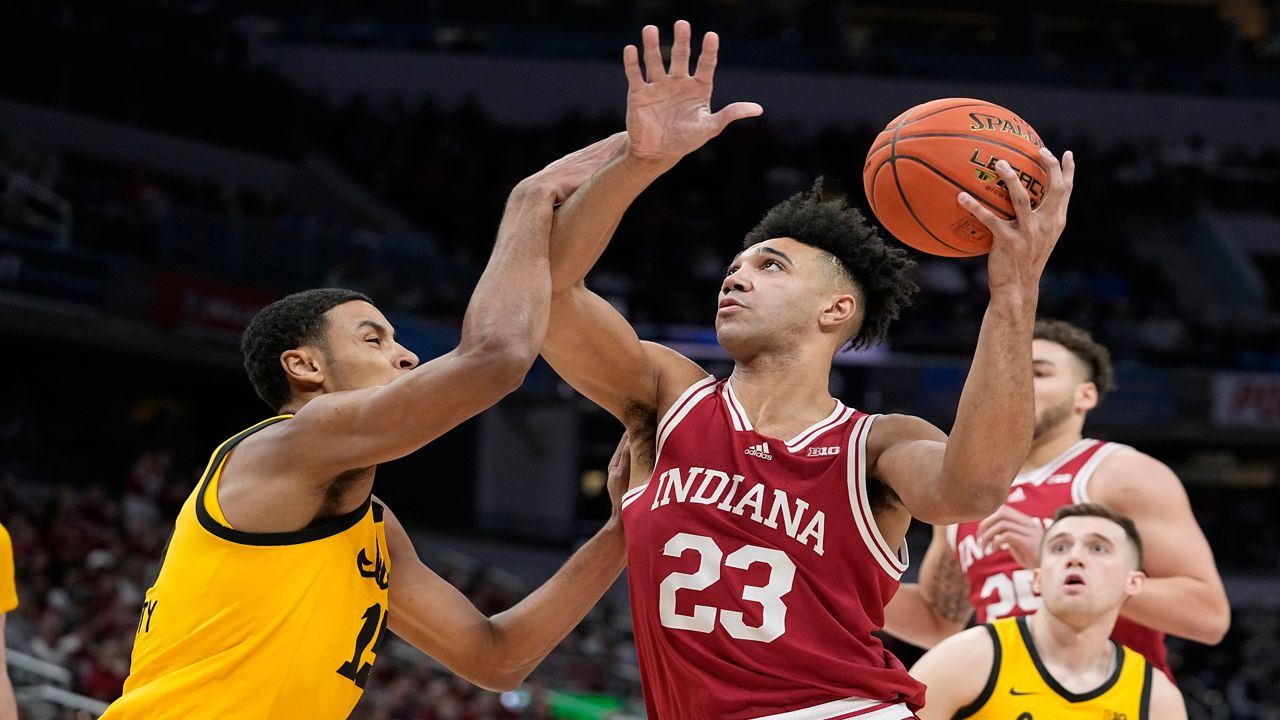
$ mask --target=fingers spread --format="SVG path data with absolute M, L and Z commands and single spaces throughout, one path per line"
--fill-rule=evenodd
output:
M 1019 222 L 1025 224 L 1029 222 L 1032 209 L 1030 197 L 1026 189 L 1022 184 L 1017 173 L 1007 161 L 999 160 L 996 164 L 995 169 L 1009 193 L 1015 214 Z
M 648 81 L 652 83 L 666 74 L 662 59 L 659 32 L 656 26 L 648 25 L 642 29 L 643 50 L 646 76 Z
M 958 203 L 969 212 L 985 226 L 994 233 L 1006 222 L 976 200 L 968 192 L 961 192 L 957 197 Z
M 729 105 L 712 115 L 713 119 L 717 122 L 719 129 L 722 130 L 733 122 L 750 117 L 755 117 L 763 114 L 763 107 L 753 102 L 737 102 Z
M 719 37 L 715 32 L 708 32 L 704 37 L 694 77 L 708 83 L 712 82 L 718 58 Z
M 675 23 L 674 32 L 674 39 L 671 53 L 670 74 L 674 77 L 687 77 L 689 73 L 689 61 L 691 53 L 690 47 L 691 39 L 691 27 L 687 21 L 680 20 Z
M 642 86 L 645 82 L 640 69 L 639 62 L 639 54 L 635 45 L 627 45 L 624 49 L 623 56 L 624 70 L 628 83 L 628 90 L 634 90 Z

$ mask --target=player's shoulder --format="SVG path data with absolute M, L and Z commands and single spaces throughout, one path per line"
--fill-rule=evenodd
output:
M 1168 465 L 1146 453 L 1126 445 L 1119 445 L 1100 461 L 1090 482 L 1090 494 L 1100 502 L 1104 502 L 1107 495 L 1119 494 L 1161 492 L 1182 483 Z
M 869 444 L 880 449 L 895 444 L 925 440 L 943 442 L 947 441 L 947 435 L 935 425 L 917 416 L 904 414 L 893 413 L 889 414 L 876 415 L 868 437 Z
M 971 627 L 947 637 L 930 650 L 929 654 L 936 654 L 939 659 L 949 661 L 964 661 L 969 668 L 981 668 L 989 666 L 994 660 L 997 637 L 992 626 L 987 624 Z
M 1153 668 L 1151 674 L 1150 717 L 1172 720 L 1183 720 L 1187 717 L 1185 703 L 1182 694 L 1169 678 L 1163 672 Z

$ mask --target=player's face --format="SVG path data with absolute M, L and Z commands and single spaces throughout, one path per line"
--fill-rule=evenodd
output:
M 1073 417 L 1081 417 L 1096 404 L 1088 400 L 1091 396 L 1083 390 L 1086 380 L 1080 361 L 1068 350 L 1058 343 L 1042 339 L 1034 339 L 1032 346 L 1033 368 L 1033 383 L 1036 418 L 1035 434 L 1037 438 L 1057 428 Z
M 325 361 L 326 385 L 330 385 L 330 390 L 354 390 L 388 384 L 418 365 L 418 357 L 395 341 L 393 328 L 377 307 L 363 301 L 351 301 L 333 308 L 327 312 L 328 328 Z
M 818 318 L 833 292 L 829 272 L 822 264 L 827 261 L 820 250 L 789 238 L 774 238 L 755 245 L 739 254 L 729 265 L 719 294 L 715 325 L 719 342 L 734 358 L 743 358 L 766 350 L 795 348 L 819 334 Z
M 1046 607 L 1056 615 L 1099 616 L 1118 608 L 1126 598 L 1140 591 L 1143 575 L 1137 568 L 1134 551 L 1123 529 L 1114 522 L 1101 517 L 1075 516 L 1061 519 L 1051 527 L 1043 543 L 1036 581 Z

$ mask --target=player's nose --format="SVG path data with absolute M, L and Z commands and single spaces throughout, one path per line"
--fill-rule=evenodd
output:
M 402 347 L 402 354 L 397 360 L 397 367 L 408 370 L 417 367 L 420 361 L 417 355 L 410 351 Z
M 741 270 L 724 278 L 721 289 L 722 294 L 727 294 L 732 291 L 745 292 L 750 289 L 750 283 L 749 279 L 745 277 Z

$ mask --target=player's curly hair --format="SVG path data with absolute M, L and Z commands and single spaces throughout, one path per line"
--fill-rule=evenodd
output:
M 278 411 L 291 400 L 291 388 L 280 362 L 281 355 L 286 351 L 310 344 L 324 346 L 327 324 L 326 313 L 332 308 L 350 301 L 360 300 L 373 303 L 366 295 L 355 291 L 333 288 L 323 288 L 303 291 L 289 295 L 266 306 L 255 315 L 244 332 L 241 341 L 241 350 L 244 366 L 257 395 L 274 411 Z
M 1086 368 L 1088 375 L 1087 380 L 1094 383 L 1097 390 L 1099 402 L 1116 387 L 1114 368 L 1108 349 L 1096 341 L 1089 332 L 1067 322 L 1053 319 L 1038 319 L 1034 327 L 1033 338 L 1047 340 L 1061 345 L 1078 358 Z
M 857 209 L 850 207 L 843 196 L 828 197 L 824 190 L 824 178 L 819 177 L 810 190 L 801 192 L 774 206 L 746 236 L 743 245 L 745 249 L 772 238 L 788 237 L 821 250 L 833 256 L 852 282 L 859 303 L 863 309 L 863 320 L 844 349 L 860 349 L 876 345 L 884 339 L 892 322 L 898 317 L 902 308 L 909 305 L 918 288 L 907 273 L 915 264 L 904 249 L 890 246 Z

